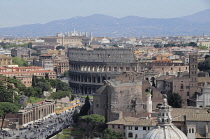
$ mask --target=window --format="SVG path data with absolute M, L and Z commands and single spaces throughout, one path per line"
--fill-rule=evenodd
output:
M 118 125 L 118 129 L 120 129 L 120 125 Z
M 135 139 L 139 138 L 138 137 L 136 133 L 135 135 Z
M 194 133 L 194 128 L 192 128 L 192 133 Z
M 133 136 L 132 132 L 131 134 L 130 132 L 128 135 L 129 138 L 132 138 Z
M 128 130 L 132 130 L 132 126 L 128 126 Z
M 191 133 L 191 127 L 189 130 L 189 133 Z
M 190 94 L 191 93 L 187 92 L 187 96 L 190 96 Z
M 114 71 L 117 71 L 117 67 L 114 67 Z
M 150 130 L 150 127 L 148 127 L 148 130 Z
M 182 83 L 180 89 L 183 89 L 184 88 L 183 85 Z
M 138 130 L 138 127 L 136 125 L 135 130 Z
M 99 106 L 99 104 L 96 104 L 97 109 Z
M 143 127 L 143 130 L 146 130 L 146 127 Z
M 114 129 L 114 125 L 112 125 L 113 130 Z

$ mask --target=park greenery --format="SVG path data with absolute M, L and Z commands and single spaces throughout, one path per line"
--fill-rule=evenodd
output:
M 103 116 L 96 114 L 87 115 L 89 114 L 90 107 L 89 96 L 87 96 L 85 100 L 85 104 L 82 107 L 79 113 L 76 108 L 72 116 L 73 121 L 78 125 L 78 131 L 82 130 L 87 138 L 93 138 L 93 136 L 103 136 L 103 138 L 108 139 L 122 139 L 123 137 L 124 136 L 120 133 L 118 133 L 109 129 L 105 129 L 107 128 L 105 123 L 105 119 Z
M 86 132 L 86 136 L 91 139 L 93 138 L 93 134 L 97 132 L 98 130 L 99 128 L 100 130 L 100 125 L 104 124 L 105 120 L 106 119 L 102 116 L 97 114 L 92 114 L 90 115 L 86 115 L 81 117 L 79 120 L 82 130 L 83 128 Z
M 18 105 L 14 103 L 10 102 L 0 102 L 0 117 L 2 118 L 1 129 L 2 131 L 3 124 L 7 114 L 10 113 L 14 113 L 18 112 L 18 111 L 20 107 L 18 107 Z
M 164 44 L 164 47 L 179 47 L 184 46 L 184 47 L 188 46 L 197 47 L 197 43 L 193 42 L 181 44 L 177 44 L 174 42 L 169 42 L 168 44 Z M 159 45 L 155 46 L 158 48 L 157 46 Z
M 209 73 L 210 75 L 210 56 L 208 55 L 206 55 L 205 58 L 205 60 L 201 62 L 198 63 L 198 68 L 200 71 L 204 71 Z
M 69 97 L 70 99 L 71 93 L 70 91 L 62 91 L 58 90 L 60 91 L 54 92 L 52 93 L 50 97 L 55 100 L 60 99 L 65 97 Z
M 116 132 L 113 130 L 107 128 L 107 130 L 106 128 L 103 132 L 104 136 L 104 139 L 123 139 L 123 134 L 121 133 Z
M 43 93 L 44 91 L 48 91 L 52 92 L 52 88 L 55 88 L 57 92 L 53 93 L 52 94 L 50 98 L 55 99 L 60 99 L 60 98 L 68 96 L 71 97 L 71 89 L 68 85 L 68 84 L 61 81 L 57 79 L 49 79 L 48 76 L 47 74 L 45 78 L 38 78 L 37 76 L 33 76 L 32 79 L 32 86 L 30 87 L 26 87 L 20 80 L 16 79 L 16 77 L 11 78 L 3 76 L 0 76 L 1 80 L 0 81 L 0 95 L 4 97 L 0 97 L 0 102 L 11 102 L 18 103 L 19 97 L 20 95 L 24 95 L 31 99 L 31 102 L 35 102 L 37 100 L 42 100 L 40 99 L 44 98 Z
M 205 50 L 209 49 L 205 46 L 201 46 L 197 48 L 204 50 Z
M 61 81 L 57 79 L 49 79 L 48 74 L 46 74 L 45 78 L 38 78 L 37 76 L 33 76 L 32 79 L 32 87 L 28 87 L 27 89 L 28 89 L 27 93 L 25 95 L 29 97 L 35 97 L 42 98 L 43 96 L 43 91 L 52 91 L 52 88 L 56 88 L 56 90 L 57 92 L 52 93 L 50 97 L 50 98 L 55 99 L 59 99 L 68 96 L 70 97 L 71 95 L 71 89 L 68 84 Z
M 20 67 L 24 67 L 28 66 L 28 64 L 25 59 L 16 57 L 12 57 L 12 62 L 14 65 L 18 65 Z
M 39 78 L 35 76 L 32 77 L 32 85 L 31 87 L 27 87 L 19 80 L 14 76 L 13 78 L 2 76 L 0 76 L 0 117 L 2 118 L 2 122 L 1 127 L 2 129 L 3 123 L 5 118 L 8 113 L 17 113 L 20 108 L 21 107 L 25 107 L 25 105 L 24 98 L 28 98 L 28 102 L 31 103 L 36 103 L 41 101 L 44 99 L 43 92 L 44 91 L 52 91 L 52 88 L 56 88 L 57 92 L 52 93 L 51 97 L 49 98 L 55 99 L 59 99 L 63 97 L 69 96 L 70 98 L 71 94 L 71 90 L 67 83 L 65 83 L 59 80 L 49 79 L 48 75 L 46 75 L 45 78 Z
M 25 43 L 23 44 L 6 44 L 0 47 L 3 47 L 5 49 L 13 48 L 22 47 L 28 48 L 28 45 L 30 44 Z

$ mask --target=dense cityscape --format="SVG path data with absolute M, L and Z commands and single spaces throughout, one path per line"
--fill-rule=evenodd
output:
M 166 1 L 162 0 L 138 1 L 117 0 L 95 1 L 97 0 L 81 1 L 64 0 L 60 1 L 43 0 L 32 1 L 20 0 L 1 1 L 0 44 L 0 139 L 210 139 L 210 133 L 210 23 L 210 2 L 206 0 L 195 1 L 187 0 Z
M 209 88 L 210 80 L 209 73 L 210 69 L 209 65 L 210 61 L 209 57 L 210 37 L 206 36 L 186 36 L 152 37 L 139 38 L 131 37 L 116 38 L 106 37 L 94 37 L 93 33 L 81 33 L 75 30 L 63 33 L 58 33 L 53 36 L 34 38 L 17 38 L 3 37 L 0 39 L 1 51 L 1 64 L 0 71 L 1 77 L 1 100 L 0 105 L 2 121 L 1 119 L 1 138 L 66 138 L 70 137 L 81 138 L 105 138 L 109 139 L 120 138 L 148 138 L 160 134 L 160 139 L 167 135 L 167 131 L 171 137 L 192 139 L 199 138 L 208 138 L 208 128 L 210 120 L 209 109 L 210 104 L 209 95 Z

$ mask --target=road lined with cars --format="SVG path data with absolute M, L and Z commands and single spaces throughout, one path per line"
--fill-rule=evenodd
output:
M 56 113 L 49 115 L 43 119 L 41 120 L 35 121 L 32 123 L 30 123 L 19 128 L 21 129 L 17 130 L 10 130 L 6 132 L 11 136 L 4 136 L 1 138 L 8 139 L 45 139 L 59 131 L 72 125 L 72 115 L 74 111 L 74 109 L 73 110 L 69 109 L 70 110 L 66 110 L 60 113 Z M 74 107 L 77 109 L 78 109 L 78 107 Z

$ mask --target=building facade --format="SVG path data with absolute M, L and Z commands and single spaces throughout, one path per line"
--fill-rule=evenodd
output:
M 29 122 L 35 121 L 36 120 L 40 120 L 47 116 L 47 115 L 51 114 L 55 112 L 55 102 L 53 101 L 48 101 L 47 100 L 37 103 L 31 105 L 26 107 L 26 108 L 19 110 L 18 113 L 14 114 L 8 114 L 6 118 L 6 119 L 13 118 L 17 118 L 19 121 L 19 125 L 23 125 Z
M 12 65 L 12 57 L 7 56 L 3 55 L 0 55 L 0 66 L 3 66 Z
M 45 78 L 45 75 L 48 74 L 49 78 L 52 79 L 56 79 L 56 73 L 53 71 L 48 70 L 44 70 L 44 68 L 40 67 L 30 66 L 32 67 L 0 67 L 0 75 L 3 75 L 4 76 L 13 78 L 15 75 L 16 79 L 22 80 L 20 81 L 27 86 L 31 86 L 32 82 L 32 76 L 34 75 L 38 77 L 42 77 Z
M 147 103 L 147 95 L 148 93 L 152 95 L 153 104 L 149 104 L 151 105 L 151 110 L 156 107 L 157 104 L 161 103 L 162 98 L 162 94 L 159 92 L 153 87 L 151 85 L 147 80 L 144 80 L 144 76 L 142 74 L 138 73 L 129 72 L 127 73 L 125 72 L 118 76 L 114 79 L 109 80 L 105 80 L 105 82 L 104 86 L 100 87 L 93 96 L 93 111 L 95 114 L 99 114 L 105 117 L 106 121 L 111 121 L 124 117 L 130 116 L 134 116 L 144 112 L 148 110 Z

